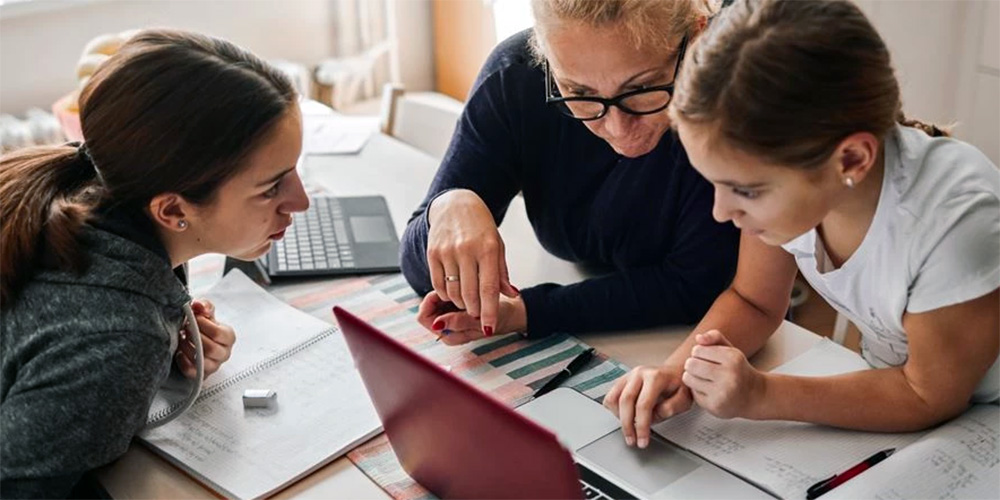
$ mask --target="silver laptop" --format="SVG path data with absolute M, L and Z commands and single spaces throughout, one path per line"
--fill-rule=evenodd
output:
M 441 498 L 751 498 L 769 498 L 764 492 L 713 465 L 657 438 L 647 449 L 625 447 L 618 420 L 600 404 L 569 388 L 559 388 L 513 410 L 361 319 L 337 306 L 332 309 L 393 450 L 405 472 Z
M 515 409 L 520 413 L 550 430 L 573 455 L 578 467 L 587 498 L 624 498 L 742 499 L 773 498 L 768 494 L 705 460 L 675 446 L 653 434 L 650 444 L 645 450 L 625 445 L 619 422 L 606 408 L 573 389 L 560 388 Z

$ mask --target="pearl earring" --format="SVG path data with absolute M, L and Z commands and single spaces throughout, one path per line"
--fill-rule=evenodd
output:
M 184 220 L 180 220 L 178 223 L 178 227 L 181 229 L 186 229 L 188 225 L 188 223 Z
M 853 189 L 855 185 L 854 181 L 852 177 L 846 177 L 844 180 L 844 184 L 849 188 Z

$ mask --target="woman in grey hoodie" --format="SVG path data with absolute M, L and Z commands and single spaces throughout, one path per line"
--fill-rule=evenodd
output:
M 125 452 L 132 437 L 147 425 L 161 424 L 188 406 L 197 394 L 202 378 L 228 359 L 235 337 L 232 329 L 215 321 L 212 305 L 189 299 L 182 264 L 209 251 L 247 260 L 263 255 L 291 222 L 291 213 L 307 209 L 309 202 L 294 168 L 301 149 L 301 118 L 294 89 L 283 75 L 251 54 L 227 42 L 192 33 L 156 30 L 140 32 L 98 69 L 81 93 L 79 105 L 84 144 L 25 149 L 0 158 L 0 363 L 0 497 L 69 497 L 88 471 L 111 462 Z M 156 407 L 174 410 L 149 412 L 156 398 Z

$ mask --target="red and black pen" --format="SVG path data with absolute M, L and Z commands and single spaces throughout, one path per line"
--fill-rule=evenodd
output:
M 807 500 L 812 500 L 826 493 L 882 461 L 892 455 L 895 451 L 894 448 L 880 451 L 862 461 L 858 464 L 845 471 L 818 482 L 812 486 L 807 491 Z

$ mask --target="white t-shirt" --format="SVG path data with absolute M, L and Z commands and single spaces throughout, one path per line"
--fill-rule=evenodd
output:
M 914 128 L 897 126 L 885 140 L 885 173 L 875 216 L 861 245 L 839 269 L 834 270 L 815 228 L 785 244 L 783 248 L 794 256 L 801 272 L 815 290 L 860 329 L 862 355 L 875 368 L 903 365 L 908 358 L 908 342 L 902 323 L 903 313 L 920 313 L 968 301 L 985 295 L 1000 287 L 1000 171 L 977 149 L 958 140 L 947 138 L 933 138 Z M 1000 362 L 998 358 L 976 389 L 972 399 L 978 403 L 1000 399 Z

